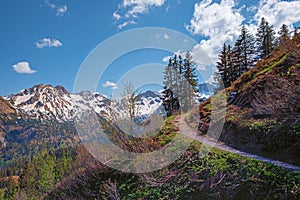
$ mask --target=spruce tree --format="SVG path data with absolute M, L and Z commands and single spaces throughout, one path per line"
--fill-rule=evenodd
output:
M 226 55 L 227 57 L 227 62 L 228 70 L 225 72 L 227 72 L 227 76 L 229 80 L 230 84 L 238 78 L 236 74 L 234 62 L 234 52 L 230 44 L 229 46 L 228 44 L 227 49 Z
M 175 55 L 169 59 L 169 62 L 164 71 L 164 79 L 163 83 L 164 87 L 163 96 L 163 105 L 166 111 L 168 116 L 175 114 L 179 112 L 183 109 L 184 111 L 189 108 L 193 103 L 195 95 L 197 83 L 197 78 L 195 65 L 193 61 L 191 53 L 188 51 L 183 59 L 181 55 Z
M 164 74 L 164 79 L 163 83 L 164 87 L 163 96 L 163 105 L 168 116 L 170 116 L 171 115 L 173 111 L 172 112 L 172 107 L 174 96 L 172 89 L 173 81 L 173 71 L 172 60 L 170 57 L 169 62 L 165 69 Z
M 269 25 L 269 23 L 264 19 L 266 18 L 262 18 L 261 21 L 261 22 L 257 30 L 256 37 L 257 52 L 260 54 L 258 55 L 260 58 L 264 58 L 268 56 L 272 51 L 274 49 L 274 45 L 275 33 L 273 29 L 273 26 Z
M 216 66 L 218 70 L 215 75 L 218 83 L 224 82 L 223 83 L 226 88 L 227 87 L 229 86 L 229 82 L 227 70 L 228 66 L 227 55 L 227 45 L 224 43 L 222 51 L 220 52 L 218 58 L 219 56 L 219 61 L 217 62 L 217 66 Z
M 236 72 L 237 77 L 234 78 L 236 79 L 241 76 L 244 72 L 248 71 L 249 69 L 253 67 L 254 63 L 254 54 L 255 50 L 254 43 L 254 38 L 250 32 L 249 32 L 245 26 L 243 26 L 241 30 L 241 33 L 237 40 L 235 44 L 234 51 L 235 49 L 235 56 L 237 56 L 236 62 L 237 66 L 235 70 Z
M 173 60 L 172 58 L 172 62 L 173 74 L 172 72 L 173 78 L 172 89 L 175 94 L 176 97 L 178 97 L 179 89 L 179 68 L 177 56 L 175 53 Z
M 228 46 L 224 43 L 222 51 L 219 54 L 219 61 L 217 62 L 217 66 L 218 72 L 215 73 L 216 80 L 220 83 L 223 82 L 224 87 L 229 87 L 234 80 L 236 80 L 236 78 L 233 60 L 233 52 L 231 47 L 229 44 Z
M 284 45 L 290 38 L 289 29 L 287 25 L 283 24 L 281 27 L 279 33 L 278 31 L 279 36 L 278 41 L 278 45 Z
M 192 55 L 190 52 L 187 52 L 184 59 L 184 69 L 183 74 L 185 86 L 184 84 L 183 87 L 182 87 L 185 92 L 186 93 L 181 96 L 186 99 L 185 103 L 186 103 L 184 106 L 185 110 L 191 108 L 194 102 L 193 102 L 195 98 L 195 92 L 197 92 L 196 86 L 197 88 L 198 82 L 197 77 L 195 64 L 193 60 Z

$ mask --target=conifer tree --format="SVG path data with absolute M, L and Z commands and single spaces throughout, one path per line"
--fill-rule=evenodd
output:
M 254 54 L 255 50 L 254 43 L 254 38 L 250 32 L 249 32 L 245 26 L 243 26 L 241 30 L 241 33 L 237 40 L 235 44 L 234 50 L 235 52 L 236 59 L 235 65 L 236 63 L 236 69 L 234 70 L 237 76 L 233 79 L 236 79 L 242 75 L 245 72 L 252 68 L 254 64 Z
M 179 89 L 179 67 L 178 62 L 177 55 L 175 54 L 173 59 L 172 60 L 173 74 L 172 72 L 173 78 L 172 88 L 174 92 L 176 97 L 178 97 Z
M 261 21 L 261 22 L 257 30 L 256 37 L 257 52 L 260 54 L 258 55 L 260 58 L 264 58 L 268 56 L 272 51 L 274 49 L 274 45 L 275 33 L 273 29 L 273 26 L 270 26 L 268 22 L 264 19 L 266 18 L 262 18 Z
M 172 113 L 172 107 L 174 96 L 172 89 L 171 90 L 173 83 L 173 73 L 172 60 L 170 57 L 169 62 L 165 69 L 164 74 L 164 79 L 163 83 L 164 87 L 163 96 L 163 105 L 168 116 L 170 116 Z
M 230 44 L 229 46 L 228 44 L 227 49 L 227 54 L 226 52 L 227 58 L 227 62 L 228 68 L 227 72 L 228 76 L 227 74 L 229 81 L 230 79 L 230 86 L 231 84 L 231 83 L 237 79 L 239 77 L 236 74 L 234 60 L 234 52 Z
M 187 109 L 191 108 L 194 102 L 193 102 L 195 98 L 195 92 L 197 92 L 197 90 L 196 88 L 198 84 L 197 76 L 196 71 L 195 64 L 193 60 L 192 55 L 189 51 L 185 54 L 184 63 L 184 68 L 183 75 L 184 79 L 182 89 L 182 90 L 186 92 L 180 96 L 185 99 L 184 103 L 185 103 L 184 107 L 184 111 L 187 111 Z
M 223 82 L 225 87 L 228 87 L 229 83 L 228 82 L 229 80 L 227 74 L 228 63 L 227 58 L 227 46 L 224 42 L 223 49 L 219 54 L 219 62 L 218 60 L 217 65 L 218 73 L 217 71 L 215 75 L 218 83 Z
M 278 31 L 279 36 L 278 41 L 278 45 L 284 45 L 290 38 L 289 29 L 287 25 L 283 24 L 281 27 L 279 33 Z
M 188 51 L 183 59 L 181 55 L 175 55 L 169 59 L 169 62 L 165 69 L 164 74 L 164 79 L 163 86 L 164 84 L 163 99 L 163 104 L 168 116 L 178 112 L 182 109 L 188 108 L 192 105 L 196 90 L 197 82 L 196 68 L 195 68 L 191 53 Z
M 233 52 L 231 47 L 229 44 L 228 46 L 224 43 L 222 51 L 219 54 L 219 61 L 217 62 L 217 66 L 218 72 L 215 73 L 216 79 L 219 83 L 223 82 L 224 87 L 229 87 L 231 84 L 236 78 L 236 74 L 233 61 Z

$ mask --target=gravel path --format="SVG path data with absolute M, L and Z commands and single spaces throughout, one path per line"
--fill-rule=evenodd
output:
M 174 124 L 179 128 L 179 132 L 184 135 L 195 140 L 207 145 L 211 146 L 215 148 L 246 157 L 251 158 L 268 163 L 270 163 L 285 169 L 295 171 L 299 171 L 300 173 L 300 166 L 293 165 L 288 163 L 267 158 L 249 153 L 230 147 L 215 140 L 214 139 L 199 135 L 196 131 L 189 126 L 182 116 L 177 116 L 174 120 Z

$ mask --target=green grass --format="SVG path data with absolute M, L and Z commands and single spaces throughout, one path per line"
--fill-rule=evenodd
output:
M 257 73 L 255 76 L 256 77 L 262 74 L 264 74 L 268 72 L 274 68 L 275 67 L 282 63 L 288 56 L 288 54 L 287 54 L 283 56 L 280 60 L 276 62 L 272 65 Z
M 187 155 L 194 153 L 194 154 L 185 165 L 181 166 L 184 169 L 182 174 L 179 174 L 160 186 L 151 187 L 140 177 L 131 178 L 123 182 L 119 188 L 121 192 L 122 199 L 185 199 L 196 193 L 205 199 L 209 199 L 218 194 L 224 198 L 235 197 L 240 194 L 245 199 L 250 199 L 258 197 L 267 198 L 268 194 L 270 199 L 278 197 L 287 191 L 287 194 L 290 199 L 296 199 L 299 197 L 300 183 L 300 173 L 292 172 L 287 171 L 275 166 L 258 161 L 222 151 L 214 149 L 204 157 L 198 157 L 201 150 L 201 144 L 194 142 L 188 152 L 166 169 L 154 172 L 153 176 L 159 180 L 165 176 L 164 172 L 167 170 L 173 171 L 174 166 L 180 166 L 182 162 Z M 215 186 L 208 186 L 212 188 L 206 190 L 200 190 L 199 186 L 207 184 L 209 179 L 213 180 L 219 173 L 224 174 L 224 180 Z M 219 180 L 214 181 L 218 182 Z
M 288 171 L 270 164 L 265 163 L 213 148 L 209 153 L 201 143 L 194 141 L 187 152 L 176 161 L 169 166 L 160 170 L 150 173 L 154 180 L 162 180 L 174 171 L 174 177 L 165 181 L 162 185 L 156 186 L 150 186 L 145 179 L 138 175 L 133 175 L 129 178 L 123 181 L 119 186 L 122 199 L 185 199 L 195 197 L 203 199 L 272 199 L 277 199 L 285 196 L 289 199 L 298 199 L 300 196 L 300 173 Z M 166 121 L 165 132 L 168 136 L 167 132 L 173 126 L 169 123 L 175 118 L 170 118 Z M 170 137 L 160 136 L 161 142 L 169 141 Z M 207 152 L 206 156 L 201 156 L 202 152 Z M 182 173 L 178 174 L 177 170 L 182 170 Z M 221 181 L 219 176 L 224 177 Z
M 173 119 L 174 120 L 176 116 L 171 116 L 166 119 L 163 127 L 159 132 L 157 136 L 157 137 L 160 141 L 160 144 L 163 145 L 167 144 L 168 143 L 173 139 L 176 134 L 176 128 L 173 123 Z

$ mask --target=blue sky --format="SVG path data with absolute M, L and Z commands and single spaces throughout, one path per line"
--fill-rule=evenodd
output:
M 110 1 L 102 0 L 79 1 L 65 0 L 1 0 L 0 5 L 0 95 L 5 95 L 16 93 L 22 89 L 41 83 L 56 85 L 63 85 L 68 91 L 72 92 L 76 76 L 84 60 L 97 45 L 113 36 L 135 28 L 152 27 L 166 28 L 177 31 L 196 41 L 195 45 L 190 49 L 199 65 L 199 74 L 203 73 L 204 66 L 207 71 L 204 79 L 209 79 L 213 71 L 210 64 L 198 54 L 200 50 L 205 51 L 210 58 L 210 62 L 214 63 L 218 52 L 223 43 L 233 43 L 238 34 L 242 24 L 246 24 L 253 33 L 260 18 L 265 17 L 277 30 L 283 22 L 290 26 L 299 25 L 300 17 L 300 1 L 262 0 L 253 1 L 237 0 L 132 0 L 114 0 Z M 108 95 L 115 89 L 122 86 L 117 84 L 124 75 L 137 66 L 152 67 L 147 63 L 156 63 L 152 66 L 165 65 L 163 58 L 169 56 L 173 53 L 154 49 L 143 49 L 122 55 L 112 63 L 101 78 L 96 88 L 101 93 Z M 170 35 L 161 33 L 164 39 L 171 41 Z M 119 49 L 118 45 L 113 45 L 110 50 Z M 109 56 L 104 54 L 100 56 L 98 62 L 101 63 L 101 57 Z M 132 41 L 124 41 L 119 45 L 124 45 Z M 143 79 L 142 74 L 136 79 Z M 186 51 L 182 49 L 178 46 L 178 50 Z

